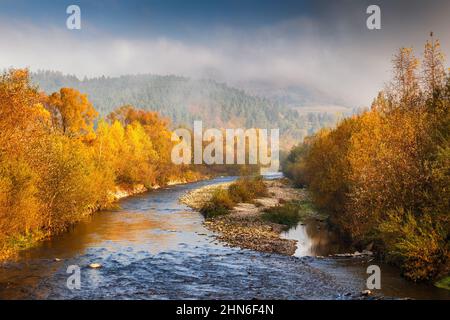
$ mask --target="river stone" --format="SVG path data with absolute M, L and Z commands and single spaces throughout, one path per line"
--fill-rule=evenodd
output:
M 362 297 L 363 296 L 367 296 L 371 295 L 372 292 L 369 290 L 365 290 L 361 292 Z

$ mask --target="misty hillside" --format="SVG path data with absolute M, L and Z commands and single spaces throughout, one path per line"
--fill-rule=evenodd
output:
M 344 109 L 351 110 L 347 102 L 332 96 L 328 93 L 315 87 L 303 85 L 302 86 L 288 85 L 279 85 L 266 81 L 244 81 L 242 82 L 238 82 L 237 86 L 243 89 L 248 93 L 266 98 L 292 108 L 302 108 L 306 106 L 339 106 Z
M 280 128 L 283 146 L 291 145 L 290 141 L 298 140 L 322 127 L 334 125 L 337 120 L 342 114 L 319 112 L 300 113 L 294 109 L 268 98 L 248 94 L 243 91 L 212 80 L 194 80 L 178 76 L 138 75 L 131 75 L 116 77 L 102 77 L 79 80 L 77 77 L 51 71 L 40 71 L 32 74 L 33 82 L 39 86 L 41 90 L 50 93 L 57 91 L 62 87 L 73 87 L 86 94 L 103 117 L 118 107 L 127 104 L 143 109 L 157 111 L 170 119 L 174 125 L 183 125 L 192 126 L 194 120 L 203 120 L 205 126 L 214 127 L 239 127 Z

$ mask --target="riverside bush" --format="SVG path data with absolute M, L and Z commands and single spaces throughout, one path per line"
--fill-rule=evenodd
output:
M 267 196 L 267 188 L 261 176 L 257 177 L 244 177 L 240 178 L 226 189 L 219 189 L 215 191 L 209 201 L 207 201 L 199 211 L 207 218 L 212 218 L 216 216 L 227 214 L 236 204 L 244 202 L 250 202 L 259 197 Z
M 199 211 L 207 218 L 211 218 L 222 215 L 227 214 L 229 210 L 233 208 L 235 204 L 228 191 L 223 189 L 219 189 L 214 192 L 211 198 Z
M 254 178 L 242 178 L 238 179 L 235 183 L 231 184 L 228 189 L 229 194 L 235 203 L 246 202 L 252 201 L 254 199 L 259 197 L 263 197 L 267 196 L 267 188 L 262 178 L 258 176 Z
M 270 222 L 284 225 L 288 228 L 296 225 L 300 221 L 301 217 L 299 212 L 300 208 L 296 202 L 288 202 L 281 205 L 277 205 L 277 206 L 265 209 L 262 215 L 263 219 Z
M 445 241 L 446 233 L 443 227 L 439 223 L 434 222 L 431 215 L 426 214 L 421 217 L 417 217 L 410 212 L 405 213 L 402 209 L 388 213 L 388 217 L 379 225 L 379 229 L 386 248 L 386 254 L 387 258 L 401 266 L 403 274 L 407 277 L 413 280 L 430 280 L 437 276 L 439 270 L 435 267 L 445 263 L 448 253 L 448 243 Z

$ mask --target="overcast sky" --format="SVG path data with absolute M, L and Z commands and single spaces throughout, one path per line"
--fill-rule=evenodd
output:
M 309 86 L 327 93 L 352 105 L 367 105 L 390 77 L 390 62 L 393 54 L 400 46 L 414 46 L 419 57 L 423 52 L 423 44 L 431 30 L 440 38 L 445 52 L 450 55 L 450 1 L 364 1 L 272 1 L 260 0 L 206 1 L 184 0 L 174 1 L 102 0 L 90 1 L 50 1 L 0 0 L 0 68 L 21 67 L 56 70 L 82 77 L 143 73 L 183 75 L 193 77 L 211 77 L 231 84 L 246 81 L 261 81 L 278 86 Z M 81 7 L 82 30 L 68 30 L 66 26 L 66 7 L 75 3 Z M 371 3 L 381 6 L 381 30 L 367 30 L 366 25 L 366 9 Z

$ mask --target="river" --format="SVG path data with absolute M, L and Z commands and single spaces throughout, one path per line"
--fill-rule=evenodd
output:
M 203 217 L 198 213 L 179 203 L 178 198 L 186 192 L 209 184 L 225 182 L 234 178 L 228 177 L 165 188 L 121 200 L 117 210 L 99 212 L 74 226 L 70 231 L 20 253 L 16 260 L 1 264 L 0 272 L 0 299 L 347 299 L 346 293 L 357 293 L 365 289 L 367 265 L 377 263 L 363 259 L 320 259 L 309 256 L 340 249 L 330 249 L 336 241 L 329 232 L 311 223 L 299 225 L 284 236 L 299 239 L 299 248 L 293 257 L 269 254 L 229 247 L 216 241 L 212 233 L 203 227 Z M 429 298 L 450 299 L 448 291 L 425 285 L 417 285 L 406 281 L 398 276 L 398 271 L 388 266 L 380 265 L 382 273 L 382 289 L 375 294 L 393 297 Z M 67 287 L 67 268 L 72 265 L 79 266 L 81 271 L 81 288 L 72 290 Z M 103 267 L 98 269 L 89 268 L 90 263 L 99 263 Z

